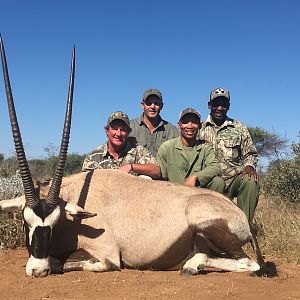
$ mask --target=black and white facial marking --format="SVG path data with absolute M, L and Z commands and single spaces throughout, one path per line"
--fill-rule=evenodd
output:
M 26 206 L 23 211 L 23 215 L 25 231 L 26 235 L 26 242 L 27 248 L 29 252 L 29 259 L 26 266 L 26 272 L 28 276 L 42 277 L 47 276 L 50 272 L 50 255 L 49 257 L 52 230 L 57 223 L 60 217 L 60 209 L 59 205 L 54 205 L 50 203 L 46 203 L 42 201 L 38 201 L 40 202 L 33 208 Z

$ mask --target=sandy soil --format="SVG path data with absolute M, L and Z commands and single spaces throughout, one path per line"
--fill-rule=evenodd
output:
M 0 251 L 0 263 L 1 267 L 0 278 L 0 299 L 108 299 L 223 299 L 300 299 L 300 266 L 295 264 L 281 264 L 277 262 L 279 276 L 275 278 L 266 278 L 252 277 L 247 273 L 237 273 L 210 271 L 203 275 L 193 276 L 180 276 L 177 271 L 145 271 L 125 270 L 107 273 L 75 272 L 58 275 L 51 275 L 45 278 L 30 278 L 25 275 L 25 266 L 27 259 L 27 253 L 25 249 Z

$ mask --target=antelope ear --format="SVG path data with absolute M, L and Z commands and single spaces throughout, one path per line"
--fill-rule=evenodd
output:
M 26 200 L 25 202 L 25 197 L 24 195 L 13 199 L 5 200 L 1 200 L 0 203 L 0 212 L 2 211 L 6 212 L 21 211 L 25 206 Z
M 75 218 L 82 219 L 89 218 L 93 217 L 97 215 L 98 214 L 89 212 L 78 206 L 70 203 L 67 203 L 65 207 L 65 211 L 73 217 Z
M 70 213 L 71 216 L 77 219 L 84 219 L 93 217 L 97 215 L 96 213 L 92 213 L 85 211 L 81 211 L 83 212 L 77 212 L 76 214 Z

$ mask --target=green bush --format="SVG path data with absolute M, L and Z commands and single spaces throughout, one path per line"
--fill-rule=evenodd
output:
M 260 127 L 248 127 L 249 132 L 258 152 L 258 153 L 260 157 L 264 157 L 270 159 L 275 157 L 277 153 L 278 153 L 286 148 L 287 140 L 282 138 L 278 135 L 275 133 L 271 133 L 264 129 Z
M 268 167 L 266 172 L 262 176 L 261 182 L 262 190 L 265 195 L 269 195 L 274 197 L 279 198 L 293 202 L 300 202 L 300 143 L 296 144 L 293 144 L 291 148 L 293 153 L 292 159 L 279 159 L 271 162 Z
M 58 161 L 58 157 L 51 155 L 46 158 L 42 159 L 34 159 L 28 160 L 29 168 L 34 182 L 36 179 L 42 180 L 53 177 Z M 67 156 L 67 159 L 64 174 L 69 175 L 80 172 L 82 167 L 83 162 L 85 155 L 76 154 L 72 153 Z M 18 169 L 19 169 L 18 164 L 16 157 L 9 158 L 0 160 L 0 178 L 9 178 L 15 175 Z
M 19 172 L 17 171 L 14 175 L 8 178 L 0 178 L 0 200 L 7 199 L 9 199 L 17 197 L 23 194 L 23 186 L 21 178 Z
M 4 159 L 4 156 L 3 158 L 0 162 L 0 178 L 8 178 L 14 175 L 18 169 L 18 162 L 16 158 L 17 157 L 11 157 L 7 159 Z
M 0 214 L 0 249 L 9 248 L 14 248 L 17 246 L 21 246 L 25 243 L 23 242 L 22 223 L 22 216 L 21 212 L 16 213 L 6 213 Z M 0 200 L 14 198 L 23 194 L 23 187 L 21 178 L 18 171 L 14 175 L 8 178 L 0 178 Z
M 67 159 L 65 169 L 64 171 L 65 175 L 69 175 L 81 172 L 82 167 L 85 156 L 85 155 L 76 154 L 72 153 L 67 156 Z
M 24 238 L 22 230 L 22 216 L 21 211 L 17 213 L 0 214 L 0 248 L 3 249 L 10 248 L 14 248 L 18 246 L 23 246 L 24 244 Z

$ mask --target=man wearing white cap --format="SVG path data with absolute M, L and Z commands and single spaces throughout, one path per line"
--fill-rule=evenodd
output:
M 210 114 L 204 123 L 199 133 L 199 138 L 203 140 L 214 148 L 216 155 L 219 160 L 221 165 L 222 177 L 225 181 L 225 194 L 232 199 L 237 196 L 237 204 L 245 213 L 250 222 L 253 218 L 255 209 L 258 201 L 259 187 L 259 180 L 256 168 L 258 154 L 256 148 L 253 143 L 247 127 L 238 121 L 226 116 L 230 106 L 230 95 L 228 90 L 223 88 L 217 88 L 211 91 L 208 106 Z

